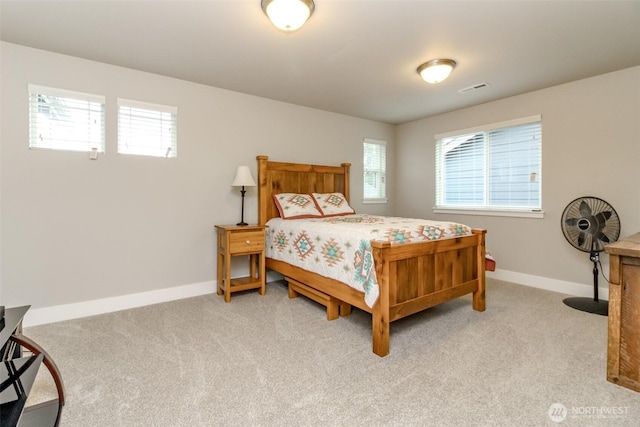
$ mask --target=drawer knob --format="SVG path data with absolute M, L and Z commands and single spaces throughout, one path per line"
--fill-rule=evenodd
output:
M 246 240 L 246 244 L 250 244 L 251 243 L 250 240 Z

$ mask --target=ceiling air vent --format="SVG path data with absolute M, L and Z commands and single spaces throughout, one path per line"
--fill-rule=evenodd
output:
M 480 83 L 464 88 L 458 90 L 459 93 L 466 93 L 480 89 L 484 88 L 489 86 L 489 84 L 485 82 L 481 83 Z

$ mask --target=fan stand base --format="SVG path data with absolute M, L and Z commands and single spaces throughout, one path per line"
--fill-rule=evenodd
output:
M 586 312 L 606 316 L 608 316 L 608 301 L 599 300 L 595 300 L 591 298 L 583 297 L 570 297 L 563 300 L 564 304 L 575 309 Z

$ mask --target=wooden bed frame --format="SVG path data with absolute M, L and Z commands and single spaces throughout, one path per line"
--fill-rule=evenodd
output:
M 319 275 L 278 260 L 266 258 L 266 267 L 332 298 L 340 301 L 340 315 L 348 315 L 352 305 L 372 314 L 373 352 L 382 357 L 389 353 L 390 322 L 410 315 L 466 294 L 473 293 L 472 305 L 474 310 L 485 311 L 485 230 L 474 229 L 472 235 L 457 238 L 393 245 L 387 242 L 371 241 L 380 295 L 372 310 L 364 301 L 364 294 L 339 281 Z M 342 192 L 349 201 L 349 181 L 350 163 L 343 163 L 339 166 L 329 166 L 269 161 L 267 156 L 257 156 L 258 170 L 259 224 L 264 226 L 269 219 L 280 216 L 271 194 L 284 192 L 299 193 L 319 193 Z

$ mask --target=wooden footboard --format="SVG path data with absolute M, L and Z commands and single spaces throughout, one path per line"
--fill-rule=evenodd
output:
M 478 311 L 485 311 L 485 230 L 474 230 L 471 236 L 428 242 L 412 243 L 404 245 L 392 245 L 387 242 L 372 242 L 377 277 L 381 296 L 372 311 L 373 352 L 382 357 L 389 353 L 389 330 L 391 322 L 469 293 L 473 293 L 473 308 Z
M 343 283 L 305 270 L 282 261 L 267 258 L 267 267 L 297 281 L 348 304 L 372 314 L 372 330 L 373 352 L 380 356 L 386 356 L 389 352 L 390 323 L 394 321 L 469 293 L 473 294 L 472 308 L 478 311 L 485 311 L 485 230 L 473 230 L 473 235 L 457 238 L 435 241 L 393 245 L 387 242 L 372 242 L 373 254 L 380 294 L 377 302 L 372 309 L 365 304 L 363 294 Z

